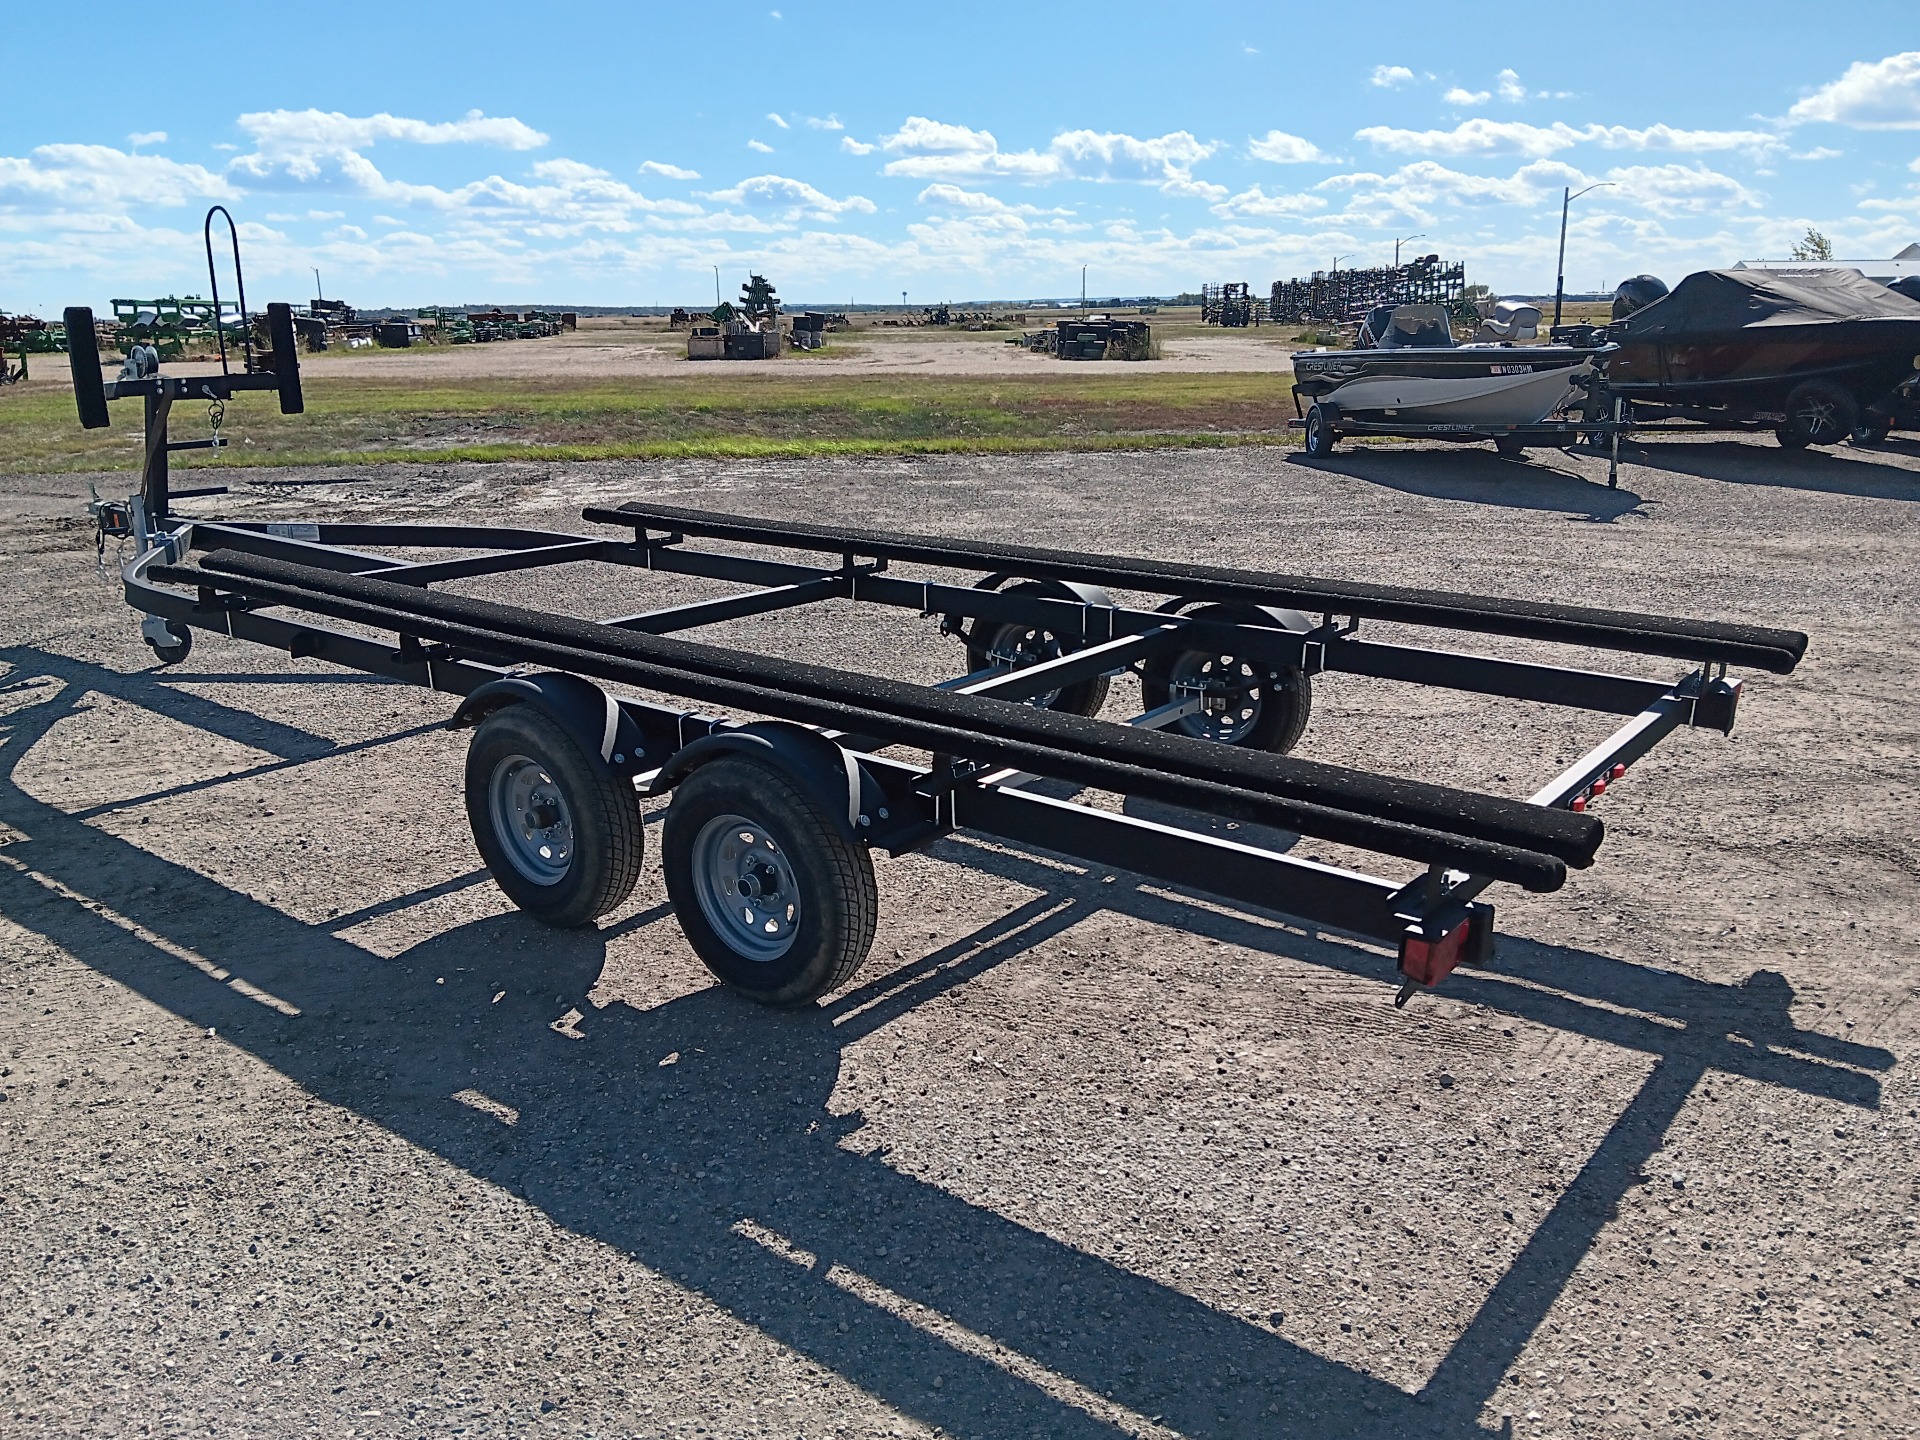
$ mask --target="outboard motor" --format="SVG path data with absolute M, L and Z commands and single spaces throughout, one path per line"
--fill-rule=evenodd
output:
M 1641 274 L 1625 280 L 1616 288 L 1612 305 L 1611 320 L 1619 321 L 1667 296 L 1669 288 L 1653 275 Z
M 1910 299 L 1920 302 L 1920 275 L 1909 275 L 1891 282 L 1888 288 Z

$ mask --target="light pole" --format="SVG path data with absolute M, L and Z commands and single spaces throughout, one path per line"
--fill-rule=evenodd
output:
M 1340 259 L 1353 258 L 1353 254 L 1349 253 L 1344 255 L 1338 255 L 1334 258 L 1332 266 L 1332 273 L 1337 273 L 1338 266 Z
M 1564 257 L 1570 200 L 1579 197 L 1594 189 L 1611 186 L 1616 182 L 1597 182 L 1578 192 L 1570 192 L 1570 187 L 1563 187 L 1563 209 L 1560 230 L 1556 280 L 1556 289 L 1553 324 L 1557 326 L 1561 323 L 1564 282 Z
M 1397 238 L 1394 243 L 1394 267 L 1399 269 L 1400 259 L 1400 248 L 1403 243 L 1414 239 L 1425 238 L 1423 233 Z
M 1087 291 L 1086 287 L 1087 271 L 1087 266 L 1083 264 L 1082 271 L 1082 318 L 1084 319 L 1087 313 Z
M 719 267 L 716 263 L 713 267 L 715 279 L 716 309 L 723 303 L 720 279 Z

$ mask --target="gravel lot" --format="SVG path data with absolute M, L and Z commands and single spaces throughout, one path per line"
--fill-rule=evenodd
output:
M 443 517 L 576 527 L 580 504 L 630 497 L 1779 624 L 1814 636 L 1797 674 L 1752 678 L 1734 737 L 1681 731 L 1606 798 L 1602 860 L 1552 897 L 1500 889 L 1501 958 L 1398 1011 L 1384 953 L 1113 875 L 962 838 L 880 866 L 882 933 L 854 989 L 803 1015 L 764 1012 L 713 988 L 674 926 L 653 860 L 632 905 L 595 931 L 554 934 L 518 916 L 478 870 L 457 794 L 464 737 L 440 729 L 448 700 L 205 636 L 183 667 L 156 671 L 94 555 L 73 477 L 0 479 L 18 583 L 0 621 L 0 1431 L 21 1436 L 1347 1436 L 1906 1435 L 1920 1412 L 1920 1005 L 1914 624 L 1920 560 L 1920 446 L 1804 454 L 1730 441 L 1658 446 L 1607 491 L 1594 461 L 1394 448 L 1313 463 L 1274 450 L 835 464 L 437 467 L 244 473 L 227 508 L 254 516 Z M 1523 794 L 1606 729 L 1603 719 L 1339 680 L 1320 684 L 1303 754 Z M 936 679 L 960 661 L 923 621 L 825 610 L 728 627 L 766 649 Z M 542 597 L 592 614 L 622 606 L 607 578 Z M 649 580 L 641 605 L 696 589 Z

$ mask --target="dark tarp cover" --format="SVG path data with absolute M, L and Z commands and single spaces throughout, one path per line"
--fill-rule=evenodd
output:
M 1853 270 L 1783 272 L 1760 270 L 1703 271 L 1687 276 L 1666 296 L 1609 327 L 1609 338 L 1617 342 L 1720 334 L 1760 328 L 1881 319 L 1920 321 L 1920 304 Z

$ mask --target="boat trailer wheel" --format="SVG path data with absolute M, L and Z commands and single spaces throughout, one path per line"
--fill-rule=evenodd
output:
M 489 786 L 489 812 L 506 858 L 525 878 L 537 885 L 550 886 L 564 879 L 572 861 L 575 845 L 573 823 L 565 795 L 550 772 L 537 761 L 518 753 L 503 757 L 495 766 Z
M 142 639 L 152 650 L 158 663 L 162 665 L 175 665 L 185 660 L 191 651 L 193 640 L 192 629 L 162 616 L 149 616 L 142 622 L 141 631 Z
M 823 804 L 823 789 L 778 766 L 738 754 L 702 763 L 676 787 L 663 824 L 662 863 L 667 890 L 688 943 L 717 978 L 754 1001 L 779 1006 L 801 1006 L 845 984 L 865 960 L 877 921 L 877 895 L 870 853 L 851 837 L 844 820 Z
M 1316 403 L 1309 407 L 1304 424 L 1306 453 L 1313 458 L 1322 458 L 1331 455 L 1340 436 L 1326 407 Z
M 1189 650 L 1150 660 L 1142 671 L 1142 697 L 1149 710 L 1192 697 L 1200 702 L 1200 710 L 1175 719 L 1166 728 L 1171 732 L 1245 748 L 1285 754 L 1297 744 L 1309 718 L 1311 701 L 1310 681 L 1303 671 L 1211 651 Z M 1191 612 L 1190 619 L 1219 623 L 1272 624 L 1272 619 L 1231 606 L 1206 606 Z
M 1013 670 L 1056 658 L 1079 646 L 1065 644 L 1058 635 L 1040 626 L 1018 621 L 996 623 L 981 619 L 968 638 L 968 670 L 976 671 L 997 665 Z M 1030 697 L 1024 702 L 1034 708 L 1088 716 L 1098 715 L 1106 700 L 1109 687 L 1108 677 L 1103 674 Z M 1023 583 L 1009 587 L 1005 594 L 1046 594 L 1044 587 Z
M 1786 448 L 1836 444 L 1852 435 L 1859 418 L 1859 407 L 1851 395 L 1834 383 L 1811 379 L 1799 385 L 1788 395 L 1785 405 L 1785 422 L 1776 432 L 1777 441 Z

